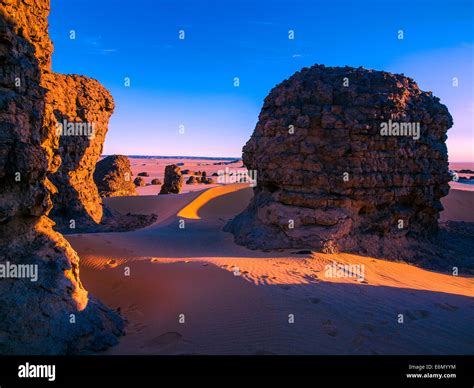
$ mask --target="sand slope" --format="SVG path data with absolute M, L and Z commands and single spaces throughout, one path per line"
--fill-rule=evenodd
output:
M 463 275 L 455 276 L 428 271 L 411 265 L 351 255 L 298 254 L 292 251 L 264 252 L 252 251 L 234 244 L 232 235 L 220 231 L 223 225 L 246 206 L 253 192 L 244 184 L 211 188 L 207 191 L 177 195 L 119 198 L 109 204 L 121 210 L 159 213 L 158 221 L 145 229 L 133 232 L 66 236 L 81 256 L 81 277 L 87 289 L 111 307 L 118 308 L 128 320 L 127 333 L 118 346 L 109 350 L 108 354 L 468 354 L 474 354 L 474 279 Z M 354 277 L 330 278 L 326 276 L 326 265 L 333 263 L 365 265 L 365 277 L 363 283 Z M 457 207 L 466 205 L 453 190 L 445 203 L 444 218 L 458 217 Z
M 442 201 L 443 206 L 445 209 L 440 216 L 440 221 L 457 221 L 474 222 L 474 192 L 471 190 L 465 190 L 453 189 L 451 188 L 449 195 L 443 198 Z

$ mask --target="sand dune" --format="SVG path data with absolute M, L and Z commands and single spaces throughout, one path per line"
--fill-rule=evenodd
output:
M 473 190 L 469 190 L 451 189 L 448 196 L 447 196 L 442 199 L 442 203 L 445 209 L 440 215 L 440 221 L 457 221 L 474 222 L 474 185 Z
M 128 321 L 127 333 L 118 346 L 109 350 L 108 354 L 433 354 L 472 354 L 474 350 L 474 333 L 472 329 L 474 318 L 474 279 L 463 275 L 455 276 L 428 271 L 411 265 L 352 255 L 298 254 L 294 251 L 266 252 L 253 251 L 234 244 L 232 235 L 221 231 L 223 225 L 246 206 L 252 195 L 251 189 L 244 183 L 212 188 L 203 192 L 176 195 L 115 198 L 109 204 L 120 211 L 153 212 L 159 215 L 157 222 L 145 229 L 123 233 L 73 235 L 67 237 L 81 256 L 81 275 L 87 289 L 111 307 L 119 308 Z M 327 277 L 326 266 L 336 262 L 342 265 L 364 265 L 364 280 L 351 277 Z M 445 201 L 444 219 L 457 218 L 461 209 L 473 198 L 453 191 Z M 403 314 L 404 322 L 399 324 L 399 314 Z M 184 220 L 184 229 L 179 228 Z

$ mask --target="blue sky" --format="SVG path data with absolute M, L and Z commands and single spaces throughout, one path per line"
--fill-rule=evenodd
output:
M 447 105 L 454 118 L 455 125 L 448 133 L 448 147 L 451 161 L 474 161 L 473 32 L 474 18 L 472 1 L 384 1 L 314 0 L 230 1 L 98 0 L 51 0 L 50 32 L 54 45 L 53 68 L 56 72 L 83 74 L 97 79 L 112 92 L 117 107 L 110 123 L 104 153 L 206 156 L 240 156 L 242 148 L 254 129 L 263 100 L 271 88 L 303 67 L 318 63 L 333 66 L 357 66 L 400 73 L 414 78 L 423 90 L 431 90 Z M 452 86 L 452 77 L 459 78 L 459 87 Z M 398 30 L 404 30 L 404 40 L 397 39 Z M 288 30 L 294 30 L 295 40 L 288 39 Z M 185 40 L 179 40 L 179 30 L 185 31 Z M 240 87 L 234 87 L 234 77 L 239 77 Z M 130 78 L 130 87 L 123 85 L 126 77 Z M 75 32 L 75 39 L 70 39 L 71 29 Z M 180 134 L 180 126 L 184 126 L 184 134 Z

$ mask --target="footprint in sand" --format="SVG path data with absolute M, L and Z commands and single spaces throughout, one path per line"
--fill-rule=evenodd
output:
M 150 340 L 144 342 L 144 347 L 165 346 L 175 343 L 181 340 L 182 339 L 182 335 L 180 333 L 176 332 L 168 332 L 161 335 Z
M 147 325 L 142 323 L 138 323 L 132 326 L 134 332 L 138 333 L 145 329 L 147 326 Z
M 118 264 L 117 260 L 113 259 L 111 259 L 107 261 L 106 260 L 105 267 L 110 268 L 114 268 L 118 266 Z
M 337 329 L 334 325 L 331 320 L 327 320 L 323 322 L 323 329 L 326 333 L 328 335 L 332 337 L 336 337 L 338 333 Z
M 374 325 L 366 323 L 361 326 L 362 330 L 364 330 L 371 333 L 375 333 L 376 331 L 376 327 Z
M 405 314 L 410 320 L 414 320 L 423 319 L 427 318 L 431 316 L 431 314 L 429 311 L 423 310 L 413 310 L 411 311 L 406 311 Z
M 123 285 L 122 281 L 118 281 L 114 283 L 113 283 L 111 287 L 111 290 L 115 291 L 123 287 Z
M 455 306 L 448 303 L 435 303 L 435 306 L 442 309 L 452 312 L 456 311 L 460 308 L 457 306 Z

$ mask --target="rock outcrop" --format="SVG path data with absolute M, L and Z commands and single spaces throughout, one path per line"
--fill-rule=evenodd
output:
M 162 183 L 159 179 L 155 178 L 153 179 L 152 179 L 150 183 L 152 184 L 150 185 L 161 185 Z
M 116 343 L 118 335 L 122 333 L 123 323 L 120 317 L 90 296 L 81 283 L 79 275 L 79 258 L 66 240 L 52 229 L 53 222 L 47 217 L 52 205 L 51 194 L 57 191 L 47 176 L 56 171 L 61 162 L 58 152 L 59 141 L 56 131 L 56 118 L 53 111 L 47 105 L 47 85 L 50 74 L 52 46 L 47 31 L 47 17 L 49 13 L 49 0 L 26 1 L 0 0 L 0 86 L 2 90 L 0 100 L 0 261 L 3 269 L 17 268 L 21 265 L 28 269 L 21 278 L 11 272 L 0 280 L 0 354 L 63 354 L 102 350 Z
M 132 172 L 129 159 L 125 156 L 121 155 L 110 155 L 101 160 L 97 163 L 93 177 L 101 197 L 130 196 L 137 195 L 132 178 Z
M 136 177 L 133 182 L 135 186 L 140 187 L 145 186 L 145 180 L 141 177 Z
M 191 176 L 186 180 L 186 184 L 191 185 L 189 184 L 195 185 L 193 184 L 197 184 L 199 183 L 198 178 L 194 177 L 196 176 Z
M 181 192 L 182 187 L 184 178 L 183 177 L 180 169 L 177 165 L 169 165 L 165 167 L 164 181 L 159 194 L 177 194 Z
M 47 89 L 46 98 L 46 108 L 55 116 L 59 138 L 59 152 L 62 162 L 57 171 L 51 175 L 51 180 L 58 190 L 53 199 L 53 209 L 50 216 L 57 224 L 60 231 L 73 219 L 77 228 L 82 228 L 100 223 L 103 216 L 103 204 L 94 181 L 93 176 L 96 164 L 100 157 L 108 127 L 108 121 L 114 109 L 114 103 L 111 95 L 99 82 L 84 76 L 47 73 L 44 77 Z
M 446 107 L 429 92 L 422 92 L 413 80 L 402 75 L 351 67 L 333 68 L 316 65 L 298 72 L 274 88 L 266 98 L 254 132 L 243 149 L 243 162 L 248 169 L 257 171 L 258 180 L 250 206 L 226 226 L 225 230 L 233 232 L 237 243 L 253 248 L 311 248 L 327 252 L 354 251 L 388 257 L 398 257 L 409 243 L 428 237 L 438 230 L 438 214 L 442 209 L 440 198 L 448 194 L 449 174 L 445 141 L 447 131 L 452 125 L 452 119 Z

